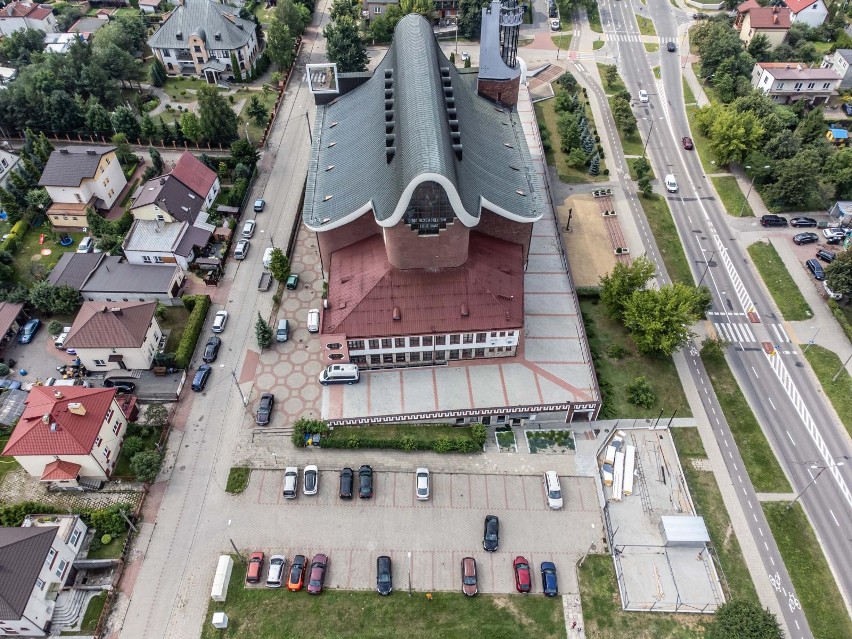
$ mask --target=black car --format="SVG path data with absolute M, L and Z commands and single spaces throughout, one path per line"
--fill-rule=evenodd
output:
M 667 45 L 667 51 L 670 52 L 675 52 L 676 50 L 676 46 L 674 42 L 668 42 Z
M 816 252 L 815 256 L 820 260 L 826 263 L 832 263 L 836 258 L 836 254 L 830 251 L 825 250 L 821 249 Z
M 379 594 L 385 596 L 391 594 L 392 590 L 392 567 L 391 558 L 388 556 L 379 556 L 377 559 L 377 590 Z
M 813 276 L 817 281 L 823 281 L 825 278 L 825 274 L 821 264 L 815 259 L 810 259 L 805 262 L 806 266 Z
M 256 423 L 259 425 L 265 425 L 269 423 L 274 403 L 274 395 L 271 393 L 263 393 L 261 396 L 256 415 Z
M 817 227 L 817 222 L 815 219 L 807 217 L 795 217 L 790 220 L 790 225 L 794 227 Z
M 770 215 L 763 215 L 760 219 L 760 224 L 765 227 L 770 227 L 775 226 L 782 227 L 786 227 L 788 223 L 787 219 L 777 215 L 768 214 Z
M 199 392 L 203 391 L 210 376 L 213 368 L 208 364 L 202 364 L 197 370 L 192 382 L 191 387 L 193 391 Z
M 483 544 L 484 550 L 492 552 L 496 551 L 499 543 L 499 520 L 497 516 L 493 515 L 489 515 L 485 517 L 484 527 Z
M 818 242 L 819 237 L 816 233 L 808 232 L 796 234 L 793 238 L 793 242 L 798 245 L 800 245 Z
M 339 488 L 339 497 L 342 499 L 351 499 L 353 496 L 353 483 L 354 473 L 352 469 L 347 466 L 340 471 Z
M 120 380 L 106 379 L 102 385 L 106 388 L 115 388 L 119 394 L 127 394 L 132 393 L 135 389 L 135 384 L 131 382 Z
M 210 363 L 216 360 L 221 344 L 221 339 L 217 336 L 211 336 L 207 341 L 202 359 L 205 363 Z
M 373 498 L 373 471 L 371 466 L 367 465 L 362 465 L 359 469 L 359 494 L 360 498 Z

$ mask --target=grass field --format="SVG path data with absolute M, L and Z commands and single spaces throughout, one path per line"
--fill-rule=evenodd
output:
M 593 50 L 598 50 L 604 47 L 605 43 L 606 44 L 604 40 L 598 40 L 600 39 L 593 41 Z
M 166 307 L 162 318 L 158 317 L 158 323 L 163 330 L 171 330 L 165 348 L 165 353 L 174 353 L 177 349 L 179 343 L 182 337 L 184 328 L 189 316 L 189 312 L 184 306 L 170 306 Z
M 637 156 L 642 155 L 643 149 L 643 142 L 638 130 L 638 127 L 631 135 L 627 136 L 620 128 L 616 127 L 623 150 L 625 155 L 633 155 Z M 609 97 L 608 99 L 610 106 L 610 110 L 612 108 L 613 97 Z
M 664 415 L 670 416 L 676 410 L 679 417 L 691 414 L 672 359 L 650 357 L 639 354 L 632 340 L 621 323 L 613 320 L 605 315 L 604 306 L 592 298 L 581 298 L 580 304 L 591 348 L 600 355 L 595 363 L 596 371 L 600 379 L 609 382 L 611 390 L 606 403 L 613 408 L 613 418 L 657 417 L 662 409 Z M 627 388 L 637 376 L 645 376 L 656 392 L 658 398 L 651 408 L 641 408 L 629 402 Z
M 487 639 L 529 636 L 538 639 L 561 639 L 566 637 L 561 598 L 546 598 L 542 596 L 501 596 L 479 595 L 470 599 L 459 593 L 432 593 L 431 600 L 421 591 L 408 596 L 402 583 L 396 584 L 398 591 L 387 597 L 381 597 L 374 591 L 325 590 L 320 596 L 310 596 L 304 591 L 292 593 L 282 589 L 244 588 L 245 563 L 235 562 L 226 603 L 211 602 L 201 634 L 202 639 L 240 638 L 245 639 L 277 639 L 281 637 L 321 637 L 339 639 L 424 639 L 436 637 L 443 639 Z M 216 630 L 211 623 L 213 611 L 224 611 L 229 617 L 228 630 Z M 329 560 L 329 570 L 334 571 L 335 556 Z
M 657 34 L 653 21 L 650 19 L 640 15 L 636 15 L 636 17 L 639 27 L 641 35 L 646 36 L 656 36 Z
M 792 490 L 757 421 L 726 361 L 703 358 L 706 369 L 726 419 L 728 423 L 756 492 L 779 493 L 786 493 Z
M 81 623 L 81 627 L 79 632 L 62 632 L 62 636 L 91 636 L 96 629 L 102 611 L 106 603 L 107 592 L 101 592 L 90 600 Z
M 250 477 L 251 469 L 244 467 L 232 467 L 229 471 L 226 488 L 226 492 L 233 494 L 238 494 L 244 491 L 248 485 Z
M 659 49 L 659 43 L 651 43 L 645 42 L 644 45 L 646 52 L 651 53 L 656 53 Z M 658 70 L 655 72 L 655 76 L 660 77 L 658 72 L 659 67 L 653 67 Z
M 836 412 L 837 412 L 848 433 L 852 436 L 852 379 L 846 369 L 842 367 L 841 359 L 832 351 L 818 345 L 809 345 L 805 353 L 806 357 Z M 831 380 L 838 371 L 840 371 L 836 381 Z
M 118 477 L 136 477 L 130 466 L 130 460 L 125 454 L 124 448 L 119 452 L 119 457 L 113 474 Z M 159 437 L 159 432 L 153 432 L 143 439 L 145 445 L 142 450 L 149 450 L 154 449 Z
M 774 247 L 769 242 L 757 242 L 748 247 L 748 252 L 760 275 L 770 292 L 784 319 L 791 321 L 807 320 L 812 317 L 813 313 Z
M 248 122 L 250 139 L 253 143 L 257 144 L 261 137 L 277 98 L 277 92 L 273 91 L 254 91 L 240 90 L 234 96 L 235 101 L 243 99 L 246 100 L 239 115 L 241 122 Z M 267 119 L 260 125 L 256 123 L 254 119 L 250 118 L 245 112 L 249 105 L 250 101 L 252 95 L 256 95 L 267 111 L 268 115 Z M 244 124 L 241 128 L 244 132 Z
M 630 178 L 635 181 L 638 179 L 634 166 L 636 162 L 642 158 L 629 158 L 625 161 L 627 162 Z M 654 180 L 655 176 L 652 168 L 648 174 L 649 179 Z
M 608 84 L 605 79 L 604 81 L 606 68 L 612 66 L 600 63 L 597 63 L 598 70 L 604 84 L 608 96 L 610 96 L 627 89 L 620 75 L 616 75 L 616 81 L 612 84 Z
M 554 45 L 563 50 L 567 50 L 570 46 L 572 38 L 572 34 L 567 34 L 563 35 L 550 36 Z
M 696 99 L 688 82 L 685 77 L 682 78 L 683 86 L 684 100 L 686 105 L 696 104 Z
M 468 429 L 457 427 L 447 424 L 420 424 L 416 425 L 404 424 L 382 424 L 378 425 L 358 426 L 336 426 L 333 435 L 335 440 L 346 439 L 352 435 L 356 435 L 363 439 L 397 441 L 404 436 L 411 436 L 415 442 L 432 442 L 440 436 L 446 436 L 453 439 L 465 433 Z
M 87 559 L 110 559 L 119 558 L 127 538 L 128 533 L 125 532 L 121 534 L 113 537 L 111 542 L 105 546 L 101 546 L 95 550 L 90 550 L 87 555 Z
M 661 79 L 661 68 L 660 66 L 656 66 L 652 68 L 652 70 L 656 79 Z M 646 43 L 646 49 L 648 45 Z M 653 46 L 657 46 L 659 45 L 655 45 Z
M 0 482 L 2 482 L 3 478 L 7 473 L 20 467 L 16 460 L 12 457 L 0 456 Z M 9 434 L 0 435 L 0 452 L 4 449 L 9 439 Z
M 543 123 L 550 135 L 551 145 L 551 151 L 547 152 L 546 157 L 548 164 L 555 166 L 560 180 L 569 183 L 577 183 L 601 181 L 609 178 L 604 173 L 607 160 L 601 160 L 600 173 L 597 177 L 590 176 L 586 169 L 580 170 L 568 164 L 567 157 L 560 147 L 560 141 L 557 126 L 557 115 L 555 109 L 555 100 L 550 99 L 535 103 L 536 114 L 540 127 Z M 587 119 L 592 120 L 590 114 Z
M 701 133 L 696 124 L 695 117 L 695 113 L 698 109 L 698 105 L 693 105 L 686 108 L 691 134 L 694 142 L 695 148 L 699 155 L 703 167 L 706 173 L 724 173 L 728 171 L 717 164 L 709 146 L 709 140 Z
M 715 188 L 728 214 L 734 217 L 753 217 L 754 215 L 752 208 L 748 203 L 734 176 L 711 177 Z
M 585 636 L 592 639 L 702 639 L 713 617 L 701 615 L 625 612 L 621 608 L 612 558 L 607 555 L 589 555 L 579 570 L 580 589 L 585 625 Z M 534 636 L 529 633 L 522 636 Z
M 741 548 L 731 526 L 731 522 L 713 472 L 698 469 L 692 464 L 692 459 L 706 459 L 706 453 L 697 428 L 674 428 L 670 431 L 678 452 L 688 486 L 698 514 L 703 516 L 730 590 L 730 594 L 733 598 L 744 599 L 758 603 L 757 595 L 742 554 Z
M 13 261 L 16 279 L 20 284 L 30 285 L 38 281 L 33 272 L 41 271 L 45 274 L 49 273 L 59 260 L 62 255 L 67 252 L 75 252 L 78 245 L 85 235 L 81 232 L 68 234 L 75 241 L 67 247 L 63 247 L 57 242 L 50 239 L 49 234 L 51 230 L 49 225 L 45 224 L 39 227 L 31 228 L 25 234 Z M 52 252 L 46 256 L 41 254 L 42 249 L 48 249 Z M 39 240 L 43 232 L 46 236 L 43 244 L 39 244 Z
M 797 505 L 788 510 L 786 504 L 777 502 L 763 502 L 763 509 L 813 634 L 816 639 L 831 639 L 843 637 L 852 637 L 852 623 L 817 539 L 801 507 Z
M 670 210 L 664 197 L 653 193 L 650 197 L 640 196 L 639 200 L 642 206 L 669 275 L 673 281 L 678 281 L 691 286 L 695 284 L 681 243 Z

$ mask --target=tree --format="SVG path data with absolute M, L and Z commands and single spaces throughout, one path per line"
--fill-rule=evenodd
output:
M 614 319 L 621 319 L 623 315 L 625 302 L 635 291 L 643 289 L 646 284 L 656 275 L 656 267 L 646 256 L 640 256 L 629 265 L 620 262 L 616 264 L 611 272 L 600 278 L 600 298 L 606 309 L 607 315 Z
M 302 34 L 309 23 L 311 18 L 311 12 L 303 5 L 297 3 L 292 0 L 278 0 L 274 12 L 274 18 L 287 26 L 290 33 L 294 36 L 298 36 Z M 332 5 L 331 10 L 331 20 L 336 21 L 335 11 L 339 4 L 342 5 L 347 4 L 351 6 L 347 8 L 345 15 L 350 15 L 357 22 L 360 18 L 361 5 L 360 0 L 335 0 Z
M 270 23 L 267 33 L 267 52 L 271 61 L 277 64 L 280 69 L 287 69 L 292 65 L 295 58 L 295 39 L 285 23 L 273 17 Z
M 619 76 L 616 65 L 605 65 L 604 70 L 604 80 L 608 87 L 611 87 L 617 83 Z
M 216 88 L 208 85 L 200 88 L 197 92 L 199 123 L 203 137 L 210 141 L 219 143 L 228 142 L 237 137 L 238 118 L 228 103 Z
M 149 146 L 148 150 L 152 165 L 155 170 L 157 175 L 161 175 L 163 172 L 164 164 L 161 155 L 158 150 L 153 147 L 154 146 Z
M 137 140 L 140 133 L 140 126 L 136 117 L 129 107 L 123 106 L 119 106 L 114 111 L 111 118 L 113 127 L 116 133 L 124 134 L 128 140 Z
M 262 349 L 268 347 L 272 343 L 273 337 L 273 332 L 271 326 L 262 317 L 259 312 L 258 313 L 255 329 L 258 346 Z
M 741 162 L 751 149 L 760 147 L 763 136 L 763 129 L 759 121 L 752 112 L 738 113 L 733 108 L 723 107 L 712 110 L 715 116 L 709 129 L 710 146 L 720 165 L 727 165 L 733 162 Z
M 93 100 L 88 103 L 84 121 L 86 129 L 93 133 L 106 134 L 113 132 L 112 124 L 109 113 L 101 104 Z
M 6 63 L 11 63 L 17 67 L 24 66 L 30 63 L 35 53 L 39 53 L 45 50 L 44 32 L 37 29 L 23 29 L 6 36 L 0 42 L 0 60 Z
M 236 83 L 241 83 L 243 80 L 241 70 L 235 53 L 232 51 L 230 55 L 230 63 L 232 72 Z
M 337 21 L 341 18 L 350 18 L 355 21 L 360 19 L 361 4 L 359 0 L 333 0 L 329 14 L 331 21 Z M 279 13 L 276 7 L 276 15 Z M 288 0 L 282 0 L 285 2 Z
M 760 33 L 752 38 L 747 48 L 748 53 L 756 60 L 760 62 L 768 61 L 770 59 L 771 45 L 767 36 L 762 33 Z
M 849 200 L 852 195 L 852 148 L 847 147 L 828 157 L 823 168 L 823 179 L 827 182 L 834 185 L 835 190 L 834 195 L 835 199 Z
M 166 70 L 162 62 L 155 56 L 151 67 L 149 73 L 151 84 L 155 87 L 163 87 L 167 79 L 167 75 Z
M 125 440 L 122 446 L 122 451 L 126 457 L 132 460 L 135 455 L 141 452 L 145 446 L 144 440 L 138 436 L 128 436 Z
M 45 114 L 50 130 L 57 132 L 70 133 L 75 132 L 83 126 L 84 122 L 83 107 L 81 102 L 62 90 L 56 90 L 51 92 L 45 105 Z
M 246 114 L 253 119 L 258 126 L 263 126 L 264 123 L 268 115 L 268 111 L 263 105 L 257 95 L 252 95 L 250 99 L 249 103 L 246 107 Z
M 755 602 L 743 600 L 730 600 L 718 608 L 706 634 L 706 639 L 783 639 L 784 634 L 774 614 L 763 608 Z
M 822 160 L 818 152 L 812 148 L 805 148 L 793 158 L 779 161 L 774 168 L 774 177 L 776 181 L 765 189 L 766 195 L 772 204 L 780 207 L 791 208 L 805 205 L 813 195 L 819 193 L 819 178 Z
M 286 280 L 290 273 L 290 266 L 288 258 L 280 248 L 277 247 L 273 249 L 271 256 L 269 270 L 277 281 L 282 282 Z
M 259 159 L 259 151 L 247 140 L 240 138 L 232 143 L 230 148 L 231 156 L 235 164 L 242 164 L 248 167 L 254 167 Z
M 646 174 L 638 179 L 637 184 L 638 188 L 643 196 L 647 198 L 651 196 L 653 192 L 653 187 L 650 179 Z
M 809 144 L 824 139 L 825 134 L 827 129 L 827 125 L 821 109 L 817 108 L 809 112 L 800 121 L 795 131 L 796 136 L 801 140 L 803 144 Z
M 649 175 L 651 168 L 650 162 L 645 157 L 641 157 L 633 160 L 633 167 L 638 179 L 640 179 L 645 176 Z
M 137 162 L 137 159 L 130 146 L 127 140 L 127 136 L 123 133 L 117 133 L 111 137 L 111 144 L 116 147 L 115 152 L 118 160 L 123 166 L 133 164 Z
M 655 403 L 657 398 L 654 389 L 648 381 L 646 377 L 642 376 L 637 376 L 627 388 L 628 396 L 628 401 L 637 406 L 645 408 L 650 408 Z
M 844 251 L 837 254 L 836 259 L 825 267 L 826 281 L 831 290 L 848 296 L 852 295 L 852 251 Z
M 486 0 L 459 0 L 458 29 L 459 35 L 466 38 L 476 39 L 480 38 L 482 9 L 486 5 Z
M 600 158 L 598 154 L 595 154 L 592 158 L 590 162 L 588 173 L 592 176 L 597 176 L 600 171 Z
M 141 136 L 150 142 L 156 138 L 157 134 L 157 128 L 155 124 L 148 113 L 145 113 L 142 118 L 140 124 L 140 130 Z
M 621 98 L 614 98 L 612 101 L 612 112 L 613 118 L 616 124 L 627 137 L 636 132 L 637 128 L 637 122 L 629 102 Z
M 709 303 L 709 297 L 706 289 L 699 289 L 677 282 L 657 289 L 635 290 L 625 301 L 623 307 L 623 322 L 641 353 L 651 355 L 669 355 L 687 344 L 693 336 L 691 326 L 699 319 Z
M 152 403 L 153 404 L 148 404 L 145 413 L 145 426 L 157 430 L 163 429 L 168 423 L 168 409 L 164 404 Z
M 722 361 L 724 358 L 725 349 L 730 345 L 724 338 L 718 336 L 716 337 L 708 337 L 704 338 L 700 352 L 702 358 L 706 361 Z
M 180 125 L 185 137 L 197 145 L 203 137 L 203 133 L 201 127 L 198 117 L 193 113 L 189 111 L 184 111 L 180 117 Z
M 131 459 L 130 464 L 131 469 L 138 481 L 149 483 L 155 480 L 159 472 L 162 461 L 162 454 L 156 450 L 149 450 L 136 453 Z
M 78 290 L 65 285 L 59 286 L 54 286 L 43 280 L 31 286 L 28 300 L 31 305 L 39 310 L 49 314 L 69 315 L 75 313 L 82 302 L 82 296 Z
M 362 72 L 366 70 L 368 60 L 365 48 L 361 39 L 357 23 L 353 20 L 345 16 L 326 26 L 323 33 L 326 40 L 326 53 L 329 60 L 336 63 L 339 72 Z

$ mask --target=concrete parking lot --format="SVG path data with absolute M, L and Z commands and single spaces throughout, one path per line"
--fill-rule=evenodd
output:
M 432 499 L 418 502 L 414 494 L 414 472 L 385 472 L 374 466 L 374 496 L 371 500 L 338 498 L 338 470 L 321 469 L 318 495 L 285 500 L 282 495 L 283 471 L 254 471 L 248 489 L 239 496 L 240 523 L 232 522 L 233 527 L 251 524 L 251 533 L 237 535 L 243 555 L 260 549 L 267 554 L 285 554 L 289 560 L 297 553 L 309 557 L 321 552 L 329 555 L 328 588 L 368 589 L 375 587 L 375 558 L 384 554 L 392 557 L 395 589 L 407 589 L 410 560 L 412 588 L 419 591 L 452 591 L 460 589 L 460 561 L 467 555 L 477 559 L 481 592 L 504 593 L 514 592 L 512 561 L 519 554 L 528 560 L 535 573 L 533 592 L 541 592 L 539 568 L 542 561 L 553 561 L 558 569 L 561 592 L 576 591 L 573 564 L 600 538 L 601 518 L 594 492 L 594 482 L 591 478 L 561 477 L 565 506 L 560 512 L 547 509 L 540 476 L 449 474 L 432 473 Z M 500 541 L 498 551 L 490 554 L 482 549 L 484 517 L 489 513 L 500 517 Z M 250 537 L 255 545 L 243 546 Z

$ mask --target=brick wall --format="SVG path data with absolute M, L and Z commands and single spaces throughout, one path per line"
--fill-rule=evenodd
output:
M 531 223 L 521 223 L 510 220 L 486 209 L 482 209 L 481 218 L 479 224 L 474 228 L 478 232 L 494 237 L 519 244 L 523 247 L 524 264 L 526 265 L 529 249 L 533 224 Z
M 384 229 L 384 239 L 389 262 L 394 266 L 401 269 L 444 267 L 456 267 L 465 263 L 468 256 L 469 229 L 456 219 L 437 235 L 419 235 L 402 221 L 392 228 Z
M 477 90 L 479 94 L 496 102 L 498 101 L 506 105 L 513 106 L 517 105 L 520 77 L 514 79 L 506 80 L 478 79 Z
M 317 234 L 324 272 L 328 272 L 331 262 L 331 254 L 335 251 L 360 241 L 374 235 L 381 234 L 382 228 L 377 224 L 373 211 L 369 211 L 357 219 L 340 227 L 328 231 L 318 232 Z

